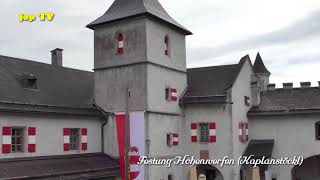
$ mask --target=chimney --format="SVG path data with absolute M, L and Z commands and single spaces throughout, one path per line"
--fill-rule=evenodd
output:
M 293 83 L 283 83 L 283 88 L 286 89 L 292 89 L 293 87 Z
M 56 66 L 57 67 L 62 67 L 62 63 L 63 53 L 62 54 L 63 50 L 64 49 L 57 48 L 51 51 L 51 57 L 52 65 Z
M 270 91 L 275 90 L 276 84 L 270 84 L 267 86 L 267 90 Z
M 300 82 L 301 88 L 310 88 L 311 86 L 311 82 Z

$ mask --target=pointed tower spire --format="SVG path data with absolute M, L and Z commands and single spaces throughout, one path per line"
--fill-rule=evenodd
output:
M 156 19 L 174 27 L 182 31 L 185 35 L 189 35 L 193 34 L 187 29 L 174 20 L 165 10 L 158 1 L 159 0 L 115 0 L 113 4 L 111 6 L 106 12 L 106 13 L 91 23 L 86 26 L 91 29 L 95 29 L 96 26 L 126 19 L 134 17 L 143 16 L 148 16 Z
M 253 67 L 254 71 L 257 75 L 257 73 L 262 74 L 266 74 L 270 75 L 271 74 L 265 66 L 263 61 L 261 57 L 259 52 L 258 51 Z
M 262 92 L 267 91 L 267 87 L 269 84 L 269 78 L 271 74 L 265 66 L 263 61 L 261 57 L 259 52 L 258 51 L 253 67 L 254 73 L 255 73 L 260 85 L 260 89 Z

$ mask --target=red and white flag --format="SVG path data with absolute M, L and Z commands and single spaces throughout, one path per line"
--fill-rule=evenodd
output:
M 130 152 L 128 153 L 130 160 L 130 180 L 144 180 L 144 166 L 142 163 L 141 165 L 137 164 L 140 156 L 144 156 L 145 148 L 145 127 L 144 112 L 139 111 L 137 112 L 130 112 L 130 126 L 129 130 L 130 136 Z M 125 128 L 127 122 L 125 113 L 116 113 L 116 117 L 117 133 L 119 150 L 120 162 L 120 168 L 122 180 L 126 179 L 125 178 L 125 139 L 126 135 Z

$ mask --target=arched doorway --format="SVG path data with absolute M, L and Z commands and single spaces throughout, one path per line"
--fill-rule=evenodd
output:
M 292 176 L 292 180 L 319 180 L 320 178 L 320 155 L 316 155 L 305 159 L 303 163 L 300 167 L 298 166 L 294 166 L 291 171 Z
M 223 180 L 223 176 L 219 170 L 213 166 L 209 165 L 198 165 L 197 167 L 197 171 L 198 177 L 200 174 L 204 174 L 206 176 L 206 180 Z

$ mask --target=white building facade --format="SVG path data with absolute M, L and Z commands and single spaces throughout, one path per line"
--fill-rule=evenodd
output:
M 190 155 L 197 159 L 221 159 L 225 157 L 236 160 L 242 156 L 254 155 L 254 159 L 302 156 L 306 158 L 302 166 L 286 165 L 259 165 L 261 180 L 315 180 L 319 178 L 320 100 L 320 87 L 310 87 L 310 82 L 301 83 L 301 88 L 293 88 L 291 83 L 285 83 L 283 88 L 276 89 L 274 84 L 269 84 L 270 73 L 265 66 L 259 52 L 253 64 L 248 55 L 240 59 L 239 63 L 228 65 L 186 69 L 186 49 L 185 36 L 193 34 L 169 16 L 157 0 L 116 0 L 105 14 L 87 26 L 94 31 L 94 73 L 62 67 L 62 49 L 52 50 L 52 65 L 45 64 L 8 57 L 0 56 L 0 73 L 2 79 L 0 83 L 0 132 L 2 136 L 0 140 L 2 152 L 0 156 L 0 178 L 47 179 L 71 178 L 76 179 L 120 179 L 120 174 L 117 115 L 126 111 L 135 112 L 143 112 L 144 127 L 138 130 L 143 131 L 145 148 L 143 154 L 149 158 L 164 159 L 172 159 L 178 156 Z M 208 180 L 252 180 L 252 166 L 234 164 L 221 167 L 217 165 L 196 165 L 196 175 L 205 174 Z M 145 165 L 143 178 L 147 180 L 189 180 L 192 169 L 189 165 L 173 165 L 169 168 L 162 165 Z

